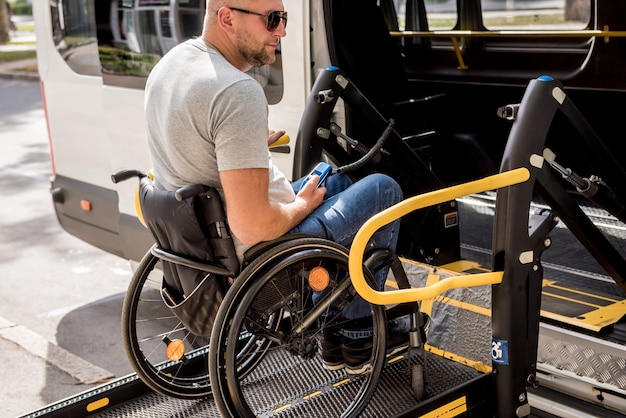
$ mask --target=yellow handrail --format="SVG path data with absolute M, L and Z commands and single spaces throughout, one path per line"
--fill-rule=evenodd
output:
M 368 242 L 375 232 L 383 226 L 388 224 L 415 210 L 445 202 L 472 194 L 509 186 L 527 181 L 530 177 L 530 171 L 526 168 L 519 168 L 477 180 L 411 197 L 406 199 L 370 218 L 357 232 L 349 253 L 349 271 L 354 288 L 363 298 L 373 304 L 382 305 L 402 303 L 432 298 L 450 289 L 501 283 L 504 272 L 493 272 L 455 276 L 421 288 L 402 289 L 387 291 L 378 291 L 370 287 L 366 282 L 363 271 L 363 257 Z

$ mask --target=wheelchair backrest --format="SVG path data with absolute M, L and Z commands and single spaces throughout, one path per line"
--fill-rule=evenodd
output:
M 145 221 L 158 245 L 162 249 L 191 260 L 222 265 L 235 276 L 239 271 L 240 267 L 233 242 L 229 232 L 221 199 L 217 191 L 211 188 L 205 193 L 180 201 L 176 199 L 175 192 L 155 188 L 151 180 L 145 176 L 140 183 L 139 197 Z M 163 270 L 168 286 L 180 296 L 189 295 L 204 277 L 206 273 L 184 266 L 163 261 Z

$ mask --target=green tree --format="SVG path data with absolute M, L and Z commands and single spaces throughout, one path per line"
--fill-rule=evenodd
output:
M 0 0 L 0 44 L 9 42 L 10 38 L 8 21 L 7 4 L 7 0 Z

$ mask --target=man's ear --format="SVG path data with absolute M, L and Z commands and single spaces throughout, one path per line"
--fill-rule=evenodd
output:
M 218 24 L 226 33 L 230 34 L 234 34 L 233 21 L 232 22 L 233 15 L 232 10 L 224 6 L 219 9 L 217 13 L 217 18 Z

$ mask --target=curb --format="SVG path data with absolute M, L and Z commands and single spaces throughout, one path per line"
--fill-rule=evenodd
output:
M 39 81 L 39 73 L 35 71 L 25 71 L 25 69 L 37 64 L 36 58 L 27 58 L 24 59 L 0 63 L 0 78 L 13 79 L 18 79 L 35 81 Z
M 39 80 L 39 73 L 35 70 L 34 72 L 32 67 L 36 68 L 37 62 L 36 56 L 32 58 L 27 58 L 11 61 L 4 62 L 0 63 L 0 78 L 15 79 L 19 79 L 35 81 Z M 30 68 L 30 71 L 25 70 Z
M 32 81 L 39 81 L 40 79 L 39 74 L 37 73 L 21 71 L 4 71 L 0 70 L 0 78 L 7 79 L 18 79 Z
M 79 357 L 60 347 L 39 334 L 23 326 L 14 324 L 0 316 L 0 338 L 13 342 L 31 354 L 40 358 L 59 369 L 65 372 L 77 380 L 78 384 L 96 384 L 104 382 L 114 377 L 114 374 L 95 365 Z

